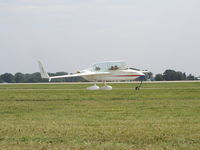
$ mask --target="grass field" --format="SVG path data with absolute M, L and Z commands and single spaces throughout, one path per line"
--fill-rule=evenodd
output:
M 111 150 L 200 150 L 200 82 L 192 82 L 190 83 L 145 83 L 139 92 L 132 89 L 137 84 L 112 84 L 114 90 L 110 91 L 89 91 L 83 90 L 90 85 L 84 84 L 15 84 L 0 84 L 0 149 L 16 150 L 31 149 L 35 149 L 48 150 L 46 149 L 81 150 L 85 149 L 90 150 L 103 150 L 101 149 Z

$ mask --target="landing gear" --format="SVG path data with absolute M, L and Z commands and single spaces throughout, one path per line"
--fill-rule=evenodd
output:
M 135 90 L 140 90 L 140 88 L 142 84 L 143 80 L 141 80 L 140 85 L 135 87 Z
M 107 85 L 105 81 L 104 84 L 106 86 L 101 87 L 100 90 L 112 90 L 112 86 Z
M 96 85 L 96 81 L 95 84 L 92 86 L 87 88 L 87 90 L 99 90 L 100 88 L 100 87 Z
M 92 86 L 87 88 L 87 90 L 112 90 L 112 86 L 107 85 L 105 81 L 104 84 L 104 86 L 102 87 L 97 86 L 95 81 L 95 84 Z

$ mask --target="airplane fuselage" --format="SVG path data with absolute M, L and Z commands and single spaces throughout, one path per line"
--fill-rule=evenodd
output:
M 120 81 L 135 80 L 137 78 L 146 76 L 144 74 L 138 71 L 133 70 L 129 69 L 125 69 L 127 70 L 122 70 L 110 71 L 110 74 L 100 75 L 83 76 L 83 78 L 84 78 L 89 81 Z

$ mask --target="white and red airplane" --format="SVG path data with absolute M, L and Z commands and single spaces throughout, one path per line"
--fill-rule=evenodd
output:
M 49 81 L 50 83 L 51 79 L 62 78 L 75 77 L 80 76 L 89 81 L 94 81 L 95 83 L 96 84 L 92 86 L 87 88 L 87 90 L 100 90 L 98 89 L 105 90 L 112 90 L 112 86 L 107 85 L 106 82 L 107 81 L 123 81 L 134 80 L 138 78 L 141 78 L 141 84 L 134 89 L 139 90 L 140 87 L 145 76 L 145 73 L 149 72 L 147 71 L 142 71 L 130 68 L 127 68 L 124 61 L 109 61 L 101 62 L 93 64 L 91 68 L 83 70 L 73 74 L 68 75 L 54 76 L 49 76 L 47 72 L 45 70 L 41 62 L 39 60 L 38 62 L 40 70 L 41 76 L 43 78 L 49 79 Z M 98 81 L 103 81 L 105 86 L 101 87 L 97 86 L 96 83 Z

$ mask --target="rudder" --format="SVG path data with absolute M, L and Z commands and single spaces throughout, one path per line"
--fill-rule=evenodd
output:
M 41 78 L 49 79 L 50 78 L 48 74 L 45 70 L 41 62 L 39 60 L 38 62 L 39 68 L 40 70 Z

